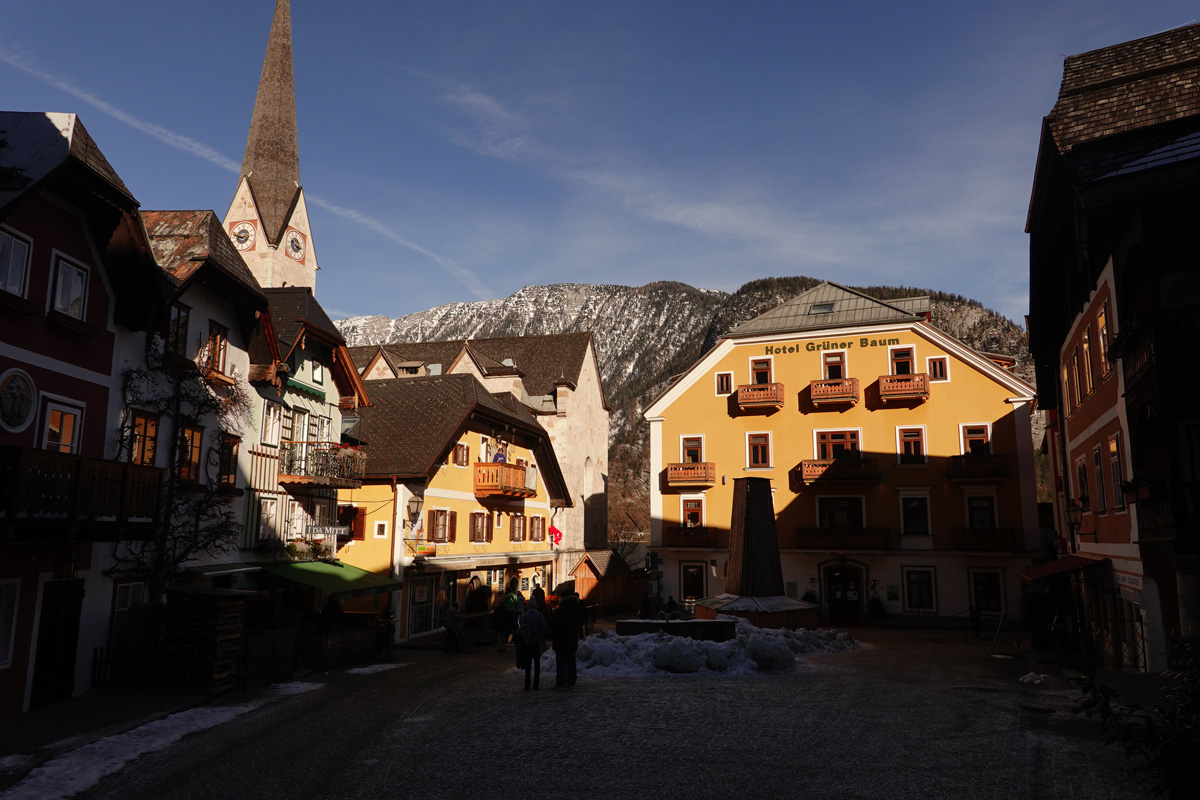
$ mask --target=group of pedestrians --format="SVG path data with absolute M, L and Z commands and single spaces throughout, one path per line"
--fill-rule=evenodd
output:
M 577 681 L 576 652 L 584 624 L 583 610 L 577 594 L 569 594 L 563 597 L 557 609 L 547 607 L 545 591 L 539 584 L 535 584 L 528 602 L 521 598 L 515 578 L 493 611 L 493 625 L 497 630 L 498 651 L 504 652 L 510 635 L 515 646 L 517 667 L 525 672 L 524 689 L 537 690 L 540 683 L 541 657 L 550 643 L 556 654 L 555 688 L 572 688 Z

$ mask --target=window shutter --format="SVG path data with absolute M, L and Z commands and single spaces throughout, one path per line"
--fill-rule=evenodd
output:
M 427 519 L 425 533 L 425 539 L 431 541 L 434 539 L 436 532 L 436 512 L 432 510 L 427 512 Z
M 365 539 L 366 508 L 356 507 L 354 510 L 354 516 L 351 525 L 352 539 L 360 541 Z
M 450 511 L 448 515 L 448 522 L 447 541 L 451 543 L 455 542 L 456 538 L 457 518 L 457 511 Z
M 516 537 L 517 531 L 517 515 L 510 515 L 510 541 L 517 541 Z
M 486 513 L 485 532 L 486 530 L 486 542 L 491 543 L 493 540 L 493 530 L 494 528 L 492 515 L 490 511 Z

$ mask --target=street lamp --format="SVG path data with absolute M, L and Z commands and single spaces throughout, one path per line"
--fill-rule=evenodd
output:
M 409 524 L 410 530 L 414 529 L 423 505 L 423 496 L 413 494 L 408 501 L 407 507 L 409 518 Z
M 1067 521 L 1070 531 L 1072 552 L 1077 551 L 1077 535 L 1082 523 L 1083 508 L 1076 501 L 1072 500 L 1066 510 Z

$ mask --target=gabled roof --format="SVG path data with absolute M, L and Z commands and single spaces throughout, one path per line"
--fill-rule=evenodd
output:
M 241 170 L 241 178 L 248 181 L 269 242 L 273 244 L 278 241 L 300 191 L 300 179 L 289 0 L 277 0 Z
M 267 288 L 263 290 L 270 302 L 276 332 L 282 342 L 286 343 L 288 353 L 298 339 L 303 327 L 307 326 L 320 332 L 328 337 L 332 343 L 344 345 L 345 341 L 329 317 L 316 299 L 310 287 L 295 287 Z
M 733 329 L 727 334 L 727 338 L 740 338 L 780 333 L 873 324 L 923 321 L 930 305 L 928 297 L 906 298 L 884 302 L 840 285 L 828 282 L 824 282 L 757 317 Z
M 508 393 L 491 394 L 472 374 L 375 380 L 371 382 L 372 407 L 361 409 L 354 436 L 369 443 L 367 475 L 401 478 L 426 478 L 434 473 L 463 432 L 471 427 L 504 431 L 516 441 L 532 450 L 551 496 L 570 504 L 560 469 L 549 443 L 549 435 L 525 408 Z
M 192 280 L 203 266 L 216 270 L 225 278 L 259 300 L 264 307 L 267 302 L 267 297 L 237 250 L 233 246 L 220 221 L 212 211 L 167 211 L 149 210 L 141 213 L 149 237 L 151 249 L 158 264 L 177 285 L 181 286 Z
M 1200 25 L 1190 25 L 1132 41 L 1067 57 L 1058 99 L 1047 120 L 1060 152 L 1065 153 L 1081 143 L 1128 131 L 1146 128 L 1200 114 Z
M 590 563 L 592 571 L 599 577 L 605 577 L 626 574 L 632 571 L 627 562 L 611 549 L 605 550 L 586 550 L 583 559 L 570 571 L 573 576 L 582 568 Z

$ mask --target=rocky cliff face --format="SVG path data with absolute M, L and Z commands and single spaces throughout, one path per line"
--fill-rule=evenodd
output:
M 351 346 L 408 341 L 433 341 L 591 331 L 596 339 L 598 361 L 612 411 L 610 441 L 609 523 L 613 530 L 631 528 L 630 517 L 647 530 L 649 483 L 647 427 L 640 415 L 647 404 L 666 388 L 672 376 L 686 369 L 719 341 L 726 332 L 820 282 L 816 279 L 801 276 L 753 280 L 732 294 L 696 288 L 676 282 L 659 282 L 640 287 L 574 284 L 525 287 L 507 298 L 469 303 L 454 303 L 393 319 L 380 316 L 348 318 L 335 323 Z M 966 298 L 925 289 L 881 286 L 860 289 L 879 299 L 930 295 L 933 324 L 978 350 L 1016 357 L 1018 375 L 1033 381 L 1027 336 L 1015 323 Z

